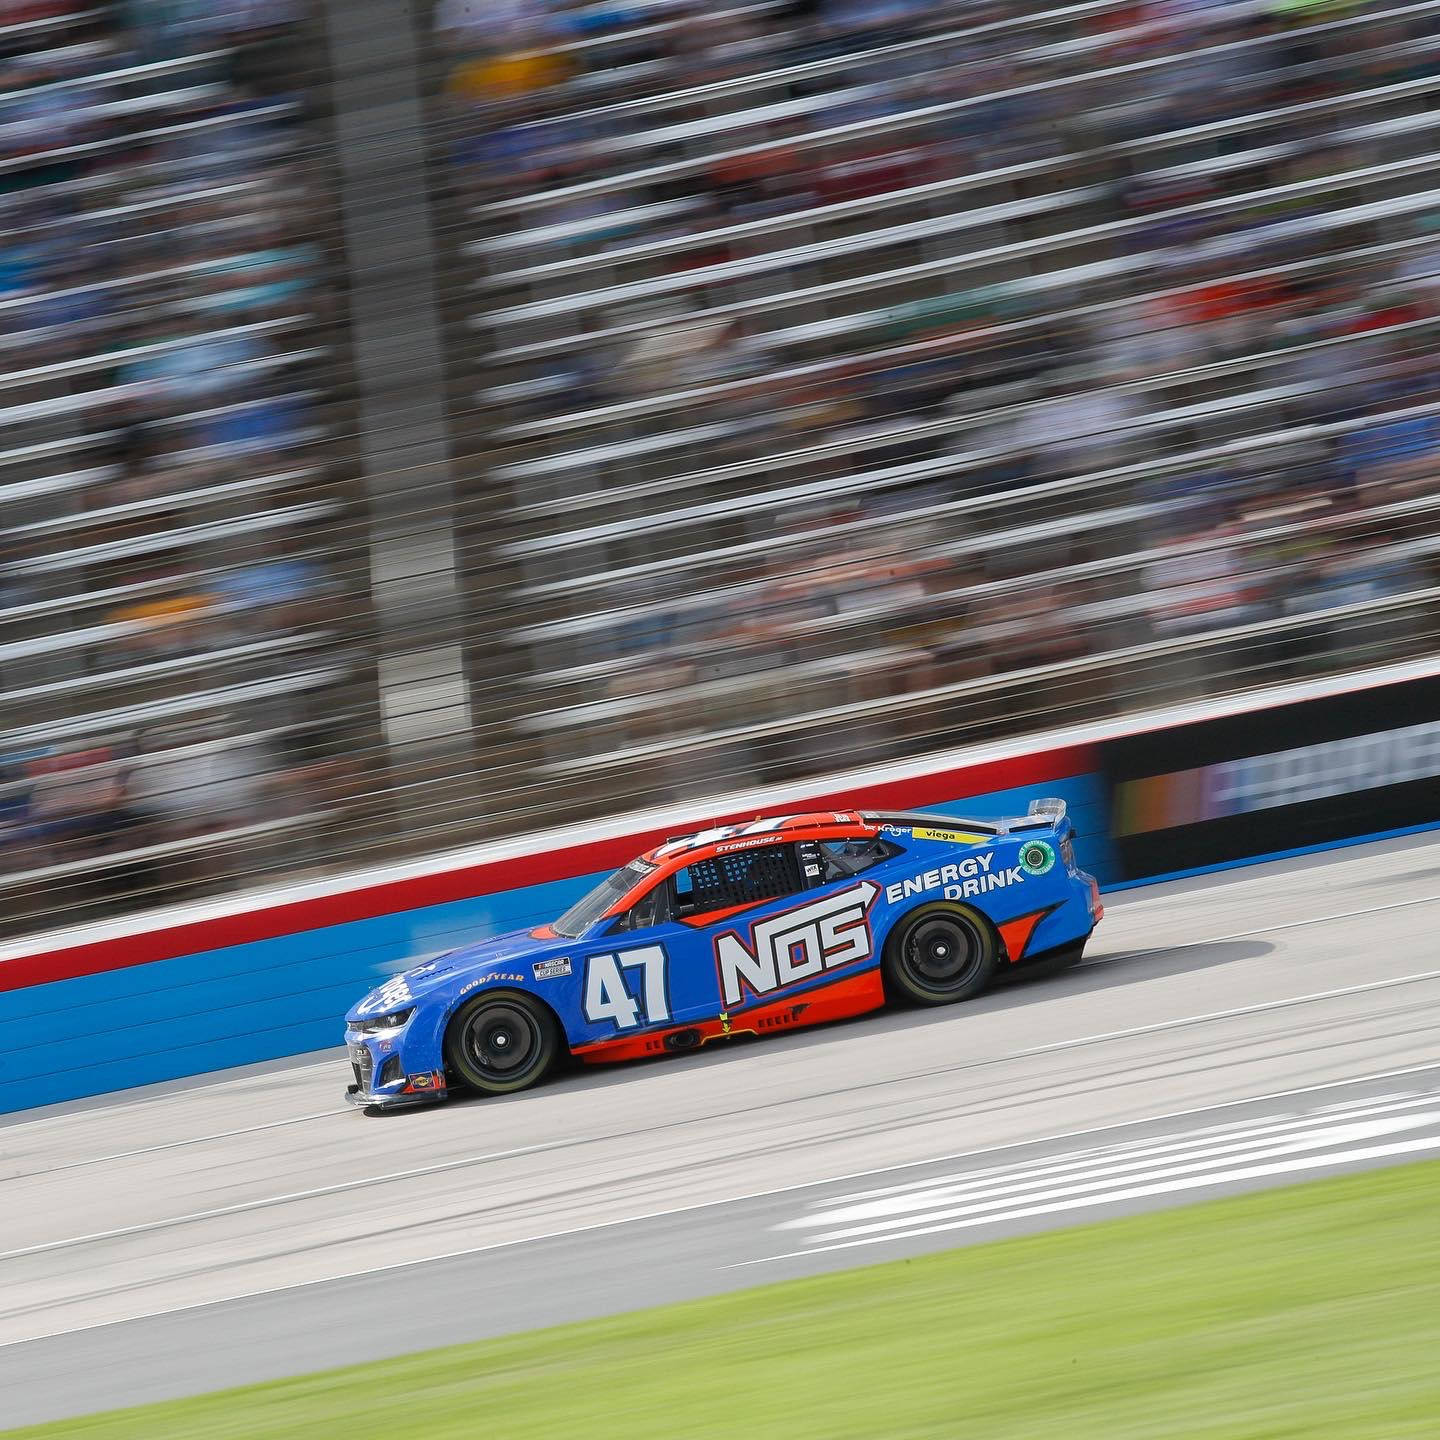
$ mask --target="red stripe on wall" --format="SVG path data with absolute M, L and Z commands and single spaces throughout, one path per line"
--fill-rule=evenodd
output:
M 381 883 L 111 939 L 19 956 L 0 962 L 0 991 L 18 989 L 415 909 L 613 869 L 669 837 L 665 830 L 644 830 L 611 839 L 558 848 L 543 854 L 482 862 L 428 875 Z M 1095 757 L 1091 746 L 1078 746 L 956 768 L 895 781 L 804 796 L 785 808 L 797 813 L 812 809 L 910 809 L 961 797 L 1033 785 L 1094 771 Z M 730 812 L 699 820 L 689 828 L 754 819 L 754 814 Z

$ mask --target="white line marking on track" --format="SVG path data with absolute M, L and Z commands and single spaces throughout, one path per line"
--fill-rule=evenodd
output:
M 1394 873 L 1396 855 L 1421 857 L 1438 842 L 1434 828 L 1423 832 L 1274 859 L 1261 859 L 1224 868 L 1152 881 L 1137 882 L 1104 891 L 1107 909 L 1112 898 L 1119 909 L 1180 897 L 1189 898 L 1214 890 L 1230 891 L 1254 885 L 1274 884 L 1278 874 L 1302 881 L 1314 872 L 1337 868 L 1352 876 L 1374 871 L 1388 878 Z M 1325 884 L 1324 874 L 1312 876 Z
M 947 1176 L 935 1176 L 900 1187 L 833 1197 L 823 1202 L 827 1216 L 838 1215 L 837 1206 L 879 1214 L 916 1208 L 926 1195 L 943 1194 L 951 1199 L 965 1193 L 978 1193 L 1008 1184 L 1044 1184 L 1062 1180 L 1072 1173 L 1106 1169 L 1109 1174 L 1153 1165 L 1168 1158 L 1181 1159 L 1188 1154 L 1229 1154 L 1274 1145 L 1290 1132 L 1302 1132 L 1326 1125 L 1333 1127 L 1341 1117 L 1333 1112 L 1272 1116 L 1244 1126 L 1172 1134 L 1134 1143 L 1069 1152 L 1015 1165 L 985 1167 Z M 1346 1111 L 1345 1120 L 1390 1113 L 1410 1107 L 1435 1104 L 1436 1096 L 1432 1093 L 1399 1102 L 1379 1102 Z M 805 1228 L 820 1222 L 809 1216 L 783 1223 L 779 1228 Z
M 1440 1149 L 1440 1135 L 1249 1166 L 1197 1176 L 1188 1176 L 1080 1197 L 1029 1206 L 999 1214 L 972 1217 L 911 1229 L 899 1235 L 868 1236 L 728 1265 L 725 1269 L 737 1269 L 824 1253 L 998 1223 L 1002 1221 L 1042 1216 L 1237 1182 L 1317 1170 L 1341 1164 L 1396 1158 Z
M 1126 1029 L 1073 1038 L 1016 1052 L 1016 1058 L 1038 1055 L 1105 1041 L 1165 1031 L 1190 1025 L 1254 1014 L 1361 993 L 1440 979 L 1440 971 L 1431 971 L 1365 983 L 1219 1011 L 1177 1018 Z
M 1419 897 L 1322 916 L 1315 916 L 1221 935 L 1129 952 L 1113 957 L 1103 957 L 1083 962 L 1075 968 L 1081 969 L 1118 960 L 1131 960 L 1208 945 L 1213 945 L 1282 931 L 1355 918 L 1362 916 L 1434 903 L 1440 900 L 1440 896 Z M 1274 880 L 1272 876 L 1250 878 Z M 1156 899 L 1172 898 L 1157 895 Z
M 1305 1116 L 1344 1111 L 1363 1114 L 1375 1105 L 1402 1100 L 1414 1103 L 1429 1103 L 1435 1096 L 1416 1091 L 1397 1091 L 1387 1095 L 1348 1101 L 1308 1112 L 1276 1112 L 1247 1121 L 1191 1128 L 1184 1132 L 1187 1144 L 1229 1137 L 1242 1137 L 1290 1123 L 1300 1123 Z M 1157 1153 L 1176 1148 L 1173 1131 L 1150 1138 L 1133 1141 L 1122 1141 L 1065 1153 L 1069 1158 L 1118 1156 L 1130 1154 Z M 835 1199 L 856 1202 L 929 1187 L 935 1183 L 933 1176 L 922 1180 L 859 1191 Z M 998 1165 L 964 1172 L 967 1178 L 1013 1171 L 1014 1165 Z M 1034 1161 L 1020 1162 L 1029 1167 L 1044 1166 L 1052 1160 L 1065 1157 L 1046 1156 Z M 924 1164 L 944 1163 L 937 1160 L 920 1162 Z M 1080 1131 L 1077 1136 L 1091 1132 Z
M 0 1262 L 100 1241 L 122 1238 L 166 1228 L 176 1225 L 258 1210 L 293 1201 L 332 1195 L 370 1186 L 450 1171 L 485 1162 L 517 1157 L 575 1141 L 541 1144 L 488 1153 L 382 1175 L 362 1178 L 277 1196 L 272 1196 L 84 1235 L 68 1237 L 0 1253 Z
M 273 1078 L 290 1076 L 323 1069 L 339 1072 L 345 1062 L 345 1053 L 341 1048 L 326 1060 L 273 1068 L 249 1075 L 222 1074 L 207 1080 L 192 1076 L 135 1088 L 152 1091 L 128 1100 L 105 1104 L 106 1096 L 88 1096 L 41 1108 L 48 1112 L 22 1120 L 0 1115 L 0 1140 L 11 1132 L 42 1125 L 62 1123 L 68 1120 L 100 1118 L 146 1106 L 182 1101 L 191 1095 L 234 1086 L 256 1086 Z
M 1337 1080 L 1093 1127 L 914 1161 L 711 1200 L 484 1245 L 465 1247 L 434 1256 L 366 1267 L 312 1279 L 262 1287 L 227 1296 L 154 1309 L 121 1318 L 60 1327 L 0 1343 L 0 1349 L 91 1330 L 216 1307 L 240 1301 L 468 1258 L 475 1255 L 533 1244 L 765 1198 L 942 1163 L 1165 1122 L 1171 1120 L 1356 1085 L 1440 1071 L 1440 1065 L 1426 1064 Z
M 819 1243 L 864 1235 L 927 1233 L 915 1227 L 973 1214 L 1002 1211 L 1040 1191 L 1043 1198 L 1089 1195 L 1102 1200 L 1117 1182 L 1128 1184 L 1137 1178 L 1149 1181 L 1188 1175 L 1202 1175 L 1234 1162 L 1247 1163 L 1288 1154 L 1328 1149 L 1407 1131 L 1425 1129 L 1440 1119 L 1440 1110 L 1400 1116 L 1382 1116 L 1347 1125 L 1313 1126 L 1292 1134 L 1261 1137 L 1246 1143 L 1218 1147 L 1209 1152 L 1159 1165 L 1149 1158 L 1124 1163 L 1095 1161 L 1071 1175 L 1027 1176 L 1023 1171 L 976 1186 L 959 1184 L 913 1193 L 902 1201 L 878 1202 L 825 1210 L 784 1223 L 776 1229 L 810 1229 L 839 1225 L 843 1227 L 817 1237 Z
M 329 1110 L 277 1120 L 208 1135 L 200 1139 L 184 1138 L 135 1149 L 60 1163 L 45 1169 L 19 1172 L 12 1175 L 0 1176 L 0 1183 L 32 1178 L 42 1178 L 80 1168 L 119 1161 L 190 1146 L 211 1141 L 224 1140 L 350 1113 L 351 1106 L 339 1106 Z

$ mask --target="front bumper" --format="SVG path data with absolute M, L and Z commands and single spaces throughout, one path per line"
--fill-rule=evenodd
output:
M 345 1099 L 358 1107 L 396 1107 L 430 1103 L 445 1099 L 448 1093 L 445 1073 L 422 1048 L 419 1056 L 411 1052 L 418 1047 L 407 1044 L 402 1031 L 366 1032 L 347 1030 L 345 1043 L 355 1083 L 346 1087 Z

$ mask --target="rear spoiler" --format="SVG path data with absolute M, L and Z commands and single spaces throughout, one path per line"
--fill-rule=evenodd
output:
M 861 818 L 868 823 L 930 827 L 938 829 L 973 831 L 982 834 L 1003 834 L 1005 829 L 994 821 L 984 821 L 925 812 L 885 811 L 861 811 Z
M 1059 798 L 1041 798 L 1030 803 L 1027 817 L 1022 820 L 991 820 L 985 821 L 921 812 L 899 812 L 861 811 L 861 818 L 872 825 L 887 824 L 914 827 L 929 827 L 939 830 L 963 830 L 985 835 L 1003 836 L 1017 828 L 1049 826 L 1058 824 L 1067 814 L 1066 802 Z
M 1064 818 L 1067 813 L 1066 802 L 1060 798 L 1041 798 L 1031 802 L 1027 813 L 1029 817 L 1041 818 L 1054 823 Z

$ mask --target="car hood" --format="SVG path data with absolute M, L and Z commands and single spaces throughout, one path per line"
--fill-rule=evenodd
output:
M 526 962 L 553 953 L 562 953 L 565 946 L 574 944 L 573 939 L 538 939 L 528 930 L 517 930 L 486 939 L 430 959 L 390 979 L 370 992 L 346 1013 L 347 1023 L 368 1019 L 408 1006 L 436 991 L 449 989 L 457 979 L 506 969 L 522 956 Z M 517 968 L 516 975 L 528 979 L 528 972 Z

